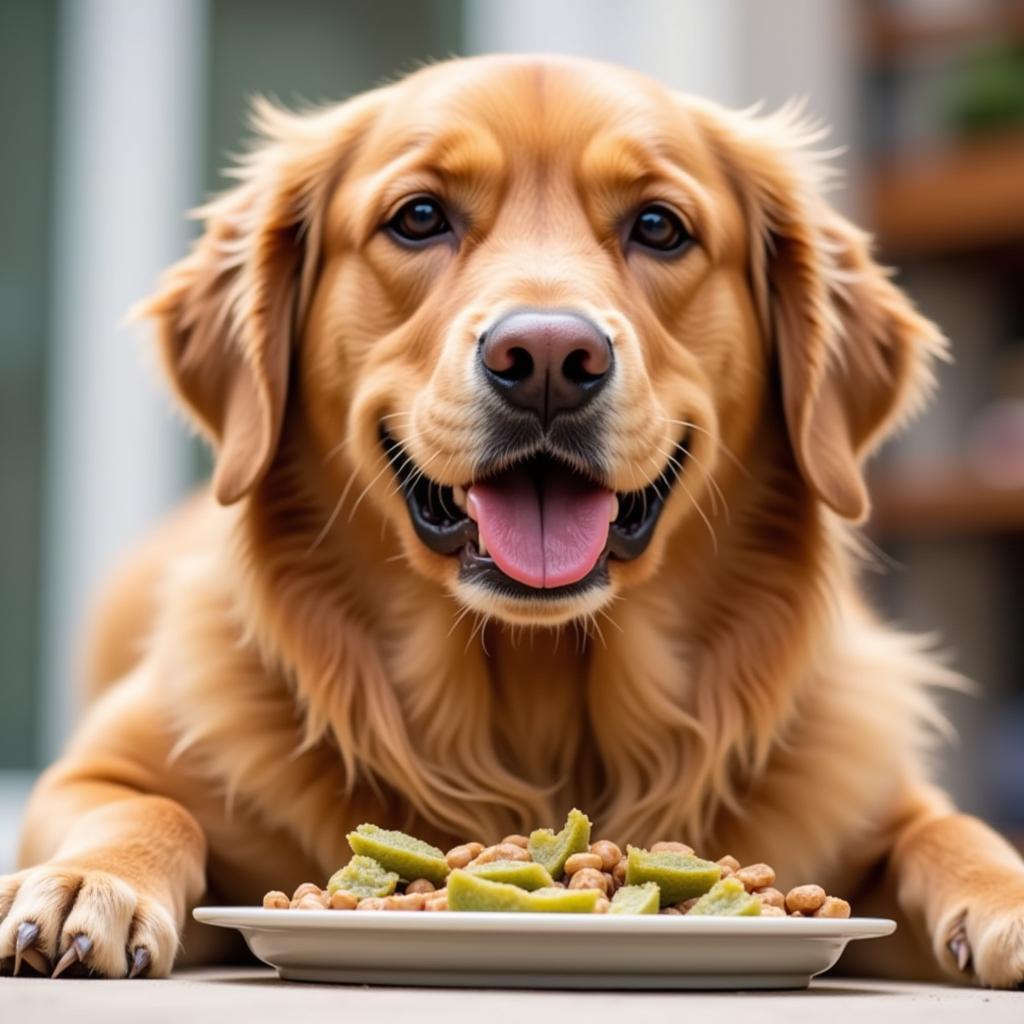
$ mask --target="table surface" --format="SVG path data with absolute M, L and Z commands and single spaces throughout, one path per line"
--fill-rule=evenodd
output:
M 523 1024 L 531 1021 L 587 1024 L 714 1020 L 732 1022 L 842 1024 L 856 1022 L 912 1024 L 954 1021 L 965 1024 L 1024 1021 L 1024 992 L 1000 992 L 928 985 L 825 978 L 806 991 L 766 993 L 651 993 L 402 988 L 324 985 L 282 982 L 267 968 L 182 970 L 166 981 L 99 981 L 63 979 L 0 978 L 0 1020 L 29 1024 L 61 1021 L 67 1024 L 110 1024 L 118 1021 L 205 1024 L 243 1020 L 254 1023 L 291 1021 L 414 1021 L 418 1024 L 453 1024 L 464 1019 L 496 1024 Z

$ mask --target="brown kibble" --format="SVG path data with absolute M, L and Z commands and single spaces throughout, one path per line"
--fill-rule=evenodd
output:
M 681 903 L 676 904 L 676 909 L 682 914 L 687 914 L 698 901 L 698 897 L 694 897 L 680 902 Z
M 447 911 L 448 907 L 447 896 L 436 893 L 425 899 L 424 907 L 424 911 L 429 912 L 434 912 Z
M 773 887 L 767 887 L 755 890 L 754 895 L 758 896 L 763 906 L 770 906 L 781 909 L 785 909 L 785 897 L 782 892 Z
M 650 847 L 650 852 L 654 853 L 661 852 L 667 852 L 678 853 L 686 855 L 693 855 L 694 851 L 692 847 L 684 843 L 671 841 L 661 841 L 654 844 Z
M 608 871 L 601 871 L 606 881 L 606 886 L 605 891 L 610 894 L 614 893 L 619 886 L 616 882 L 613 874 Z
M 776 877 L 774 869 L 765 863 L 758 863 L 740 868 L 734 872 L 736 878 L 741 881 L 748 892 L 752 892 L 758 889 L 772 886 Z
M 565 882 L 561 880 L 555 880 L 551 883 L 551 887 L 564 889 L 568 887 Z
M 412 880 L 406 887 L 405 894 L 427 894 L 435 892 L 435 886 L 430 880 L 423 878 Z
M 518 846 L 524 849 L 528 849 L 528 837 L 518 834 L 512 834 L 505 837 L 501 840 L 501 844 L 510 844 Z
M 617 886 L 621 886 L 625 884 L 626 875 L 628 864 L 628 860 L 624 857 L 612 868 L 612 874 Z
M 456 869 L 465 867 L 484 850 L 483 844 L 476 842 L 472 842 L 451 848 L 444 857 L 449 868 Z
M 360 911 L 369 910 L 381 910 L 386 909 L 386 904 L 389 897 L 368 897 L 360 900 L 357 905 L 356 910 Z
M 849 918 L 851 914 L 851 906 L 846 900 L 836 897 L 828 896 L 813 916 L 820 918 Z
M 674 907 L 668 907 L 660 910 L 659 915 L 677 916 L 681 916 L 682 912 Z
M 473 864 L 483 864 L 501 860 L 530 861 L 530 856 L 528 851 L 519 846 L 509 843 L 501 843 L 484 849 L 473 859 L 468 863 Z
M 568 884 L 568 889 L 598 889 L 607 895 L 605 877 L 599 869 L 586 867 L 573 874 Z
M 355 910 L 359 902 L 358 897 L 345 890 L 337 890 L 329 894 L 329 899 L 328 908 L 338 910 Z
M 615 866 L 623 857 L 621 849 L 618 845 L 609 840 L 599 840 L 589 845 L 589 852 L 595 854 L 601 858 L 601 868 L 605 871 L 612 871 Z
M 276 890 L 268 892 L 264 897 L 262 906 L 266 909 L 288 909 L 290 902 L 288 896 L 284 893 Z
M 610 904 L 610 902 L 606 896 L 601 896 L 595 904 L 592 913 L 603 914 L 607 914 Z
M 311 893 L 307 893 L 296 901 L 296 909 L 303 910 L 321 910 L 325 908 L 322 896 Z
M 722 867 L 722 877 L 724 878 L 734 874 L 740 869 L 740 863 L 736 858 L 731 855 L 726 855 L 718 859 L 717 863 Z
M 311 882 L 303 882 L 295 890 L 293 894 L 292 899 L 296 901 L 300 900 L 305 896 L 311 894 L 319 896 L 322 891 L 319 886 Z
M 425 903 L 425 896 L 420 893 L 408 893 L 403 895 L 393 895 L 385 899 L 385 903 L 384 910 L 393 911 L 419 911 L 423 910 Z
M 814 884 L 808 884 L 795 887 L 788 892 L 785 897 L 785 907 L 791 912 L 798 911 L 805 914 L 812 914 L 816 911 L 825 903 L 827 896 L 826 892 L 821 886 Z
M 602 859 L 598 854 L 589 853 L 577 853 L 568 857 L 565 863 L 564 870 L 564 874 L 571 877 L 579 871 L 585 869 L 595 869 L 600 871 L 602 867 Z
M 762 904 L 761 909 L 761 916 L 787 917 L 786 912 L 783 908 L 768 904 Z

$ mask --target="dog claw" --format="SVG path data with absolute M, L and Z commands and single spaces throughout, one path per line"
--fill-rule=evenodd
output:
M 971 949 L 965 931 L 961 925 L 949 940 L 947 946 L 954 958 L 958 968 L 962 972 L 966 972 L 970 966 L 971 958 Z
M 35 958 L 32 954 L 37 953 L 33 948 L 39 936 L 39 927 L 35 922 L 26 921 L 19 924 L 16 933 L 15 958 L 13 972 L 15 976 L 19 975 L 22 960 L 28 962 L 31 966 L 36 967 Z M 42 954 L 37 954 L 40 958 Z
M 151 959 L 149 951 L 146 947 L 140 946 L 134 952 L 128 978 L 131 979 L 138 977 L 146 971 L 150 965 Z
M 84 961 L 91 951 L 92 947 L 92 940 L 84 934 L 78 934 L 73 938 L 71 943 L 54 968 L 50 978 L 57 978 L 72 965 Z

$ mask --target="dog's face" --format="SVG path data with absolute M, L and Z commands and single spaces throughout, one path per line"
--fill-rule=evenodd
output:
M 150 308 L 164 318 L 164 351 L 176 386 L 220 447 L 216 487 L 225 502 L 245 495 L 274 459 L 286 403 L 293 402 L 330 493 L 375 504 L 396 530 L 409 563 L 475 609 L 513 622 L 556 623 L 587 614 L 657 570 L 671 535 L 702 516 L 723 452 L 745 453 L 759 427 L 769 386 L 780 376 L 786 427 L 807 488 L 842 515 L 858 519 L 866 508 L 858 463 L 866 448 L 924 381 L 918 351 L 935 338 L 868 258 L 861 237 L 825 206 L 785 119 L 754 122 L 672 94 L 629 72 L 579 61 L 490 58 L 439 65 L 335 110 L 301 119 L 267 112 L 267 130 L 276 140 L 254 158 L 245 184 L 212 207 L 209 233 Z

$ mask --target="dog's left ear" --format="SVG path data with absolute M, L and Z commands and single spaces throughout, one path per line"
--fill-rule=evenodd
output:
M 132 316 L 155 318 L 162 364 L 182 404 L 216 451 L 213 490 L 220 503 L 231 504 L 246 495 L 264 476 L 276 452 L 283 424 L 292 351 L 318 270 L 322 227 L 330 194 L 375 108 L 379 93 L 371 93 L 317 114 L 292 114 L 258 100 L 253 120 L 263 142 L 232 173 L 241 183 L 197 212 L 205 220 L 205 231 L 190 254 L 167 271 L 156 294 L 133 310 Z
M 842 517 L 859 522 L 868 515 L 869 503 L 861 464 L 882 439 L 922 406 L 933 385 L 933 361 L 947 356 L 946 342 L 934 324 L 922 317 L 871 255 L 869 237 L 829 206 L 820 191 L 828 169 L 808 148 L 821 134 L 803 127 L 793 107 L 771 117 L 756 117 L 721 111 L 708 112 L 707 129 L 741 202 L 751 240 L 750 263 L 751 284 L 779 374 L 788 436 L 801 474 L 816 495 Z

